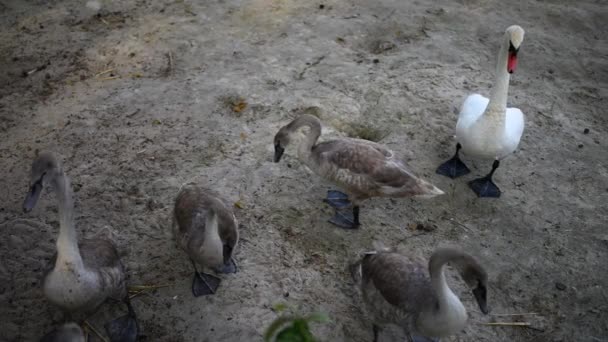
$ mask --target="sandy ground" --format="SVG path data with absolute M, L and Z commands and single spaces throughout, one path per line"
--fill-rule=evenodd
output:
M 0 341 L 33 341 L 61 321 L 63 315 L 43 298 L 41 276 L 53 250 L 59 224 L 54 197 L 46 191 L 37 209 L 24 216 L 20 206 L 27 190 L 27 173 L 36 148 L 60 152 L 75 189 L 77 226 L 81 236 L 90 236 L 106 226 L 115 231 L 132 284 L 170 284 L 134 300 L 142 331 L 149 341 L 256 341 L 276 315 L 271 306 L 282 301 L 302 310 L 327 312 L 333 322 L 314 327 L 324 341 L 372 341 L 371 326 L 361 308 L 361 301 L 346 270 L 346 263 L 377 240 L 406 252 L 427 257 L 438 245 L 458 245 L 481 259 L 490 275 L 489 301 L 494 313 L 538 313 L 521 317 L 481 315 L 463 284 L 451 275 L 452 285 L 470 310 L 472 320 L 464 332 L 447 341 L 608 341 L 608 234 L 606 230 L 608 198 L 608 127 L 606 118 L 608 78 L 607 8 L 604 1 L 513 1 L 483 0 L 395 1 L 331 0 L 101 1 L 101 11 L 83 6 L 83 1 L 40 1 L 0 0 L 0 260 Z M 272 135 L 296 115 L 307 111 L 323 118 L 326 137 L 347 135 L 379 140 L 399 153 L 419 173 L 449 193 L 433 200 L 369 200 L 362 208 L 362 229 L 345 232 L 325 222 L 332 212 L 321 200 L 330 186 L 306 170 L 288 149 L 284 162 L 272 163 Z M 499 200 L 477 199 L 465 182 L 488 171 L 490 164 L 467 159 L 473 174 L 455 181 L 433 174 L 435 167 L 452 153 L 455 110 L 470 92 L 489 93 L 500 36 L 506 27 L 516 23 L 527 29 L 517 73 L 512 77 L 509 102 L 526 113 L 526 129 L 518 152 L 505 161 L 495 176 L 504 193 Z M 243 224 L 241 243 L 236 255 L 241 272 L 226 277 L 217 296 L 193 299 L 190 291 L 191 269 L 186 257 L 176 249 L 169 232 L 172 202 L 181 184 L 191 180 L 214 188 L 243 207 L 235 211 Z M 119 305 L 106 304 L 90 321 L 100 331 L 104 322 L 125 312 Z M 534 329 L 485 326 L 482 321 L 529 321 Z M 432 233 L 407 228 L 417 222 L 436 226 Z M 399 340 L 399 332 L 388 330 L 381 340 Z

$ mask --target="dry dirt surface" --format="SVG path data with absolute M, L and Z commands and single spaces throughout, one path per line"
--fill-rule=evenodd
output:
M 58 151 L 73 182 L 76 202 L 76 225 L 81 239 L 109 226 L 115 233 L 133 285 L 168 285 L 132 299 L 147 341 L 260 341 L 265 327 L 277 316 L 272 306 L 282 301 L 305 312 L 321 311 L 330 315 L 331 323 L 314 325 L 314 332 L 325 341 L 372 341 L 372 328 L 345 265 L 377 240 L 404 252 L 426 257 L 439 245 L 457 245 L 480 258 L 490 274 L 489 301 L 493 315 L 483 316 L 457 276 L 450 270 L 450 282 L 469 310 L 471 323 L 463 332 L 446 341 L 608 341 L 608 157 L 607 152 L 608 12 L 605 0 L 501 1 L 497 0 L 379 1 L 348 0 L 306 1 L 291 0 L 131 1 L 44 1 L 0 0 L 0 341 L 34 341 L 63 320 L 62 314 L 45 300 L 41 290 L 41 277 L 54 250 L 59 225 L 54 195 L 46 190 L 36 210 L 23 215 L 21 205 L 27 190 L 29 167 L 37 149 Z M 308 171 L 288 148 L 282 163 L 272 163 L 272 138 L 278 128 L 300 113 L 313 113 L 324 121 L 324 137 L 355 136 L 382 142 L 408 161 L 412 169 L 448 193 L 432 200 L 376 199 L 363 203 L 361 229 L 354 231 L 341 230 L 326 222 L 333 211 L 321 201 L 330 185 Z M 513 75 L 508 101 L 526 114 L 526 127 L 519 150 L 502 164 L 495 177 L 504 192 L 500 199 L 477 199 L 465 182 L 489 171 L 490 163 L 465 159 L 474 172 L 454 181 L 434 174 L 435 167 L 451 155 L 457 108 L 468 93 L 489 94 L 500 39 L 506 27 L 519 23 L 526 31 L 517 72 Z M 242 239 L 236 255 L 240 273 L 226 276 L 217 295 L 193 299 L 190 290 L 192 271 L 189 262 L 170 237 L 170 214 L 179 186 L 191 180 L 213 188 L 236 204 Z M 101 332 L 104 322 L 125 312 L 121 306 L 109 303 L 88 321 Z M 483 325 L 483 322 L 530 322 L 531 328 Z M 404 340 L 398 329 L 388 329 L 381 341 Z M 433 231 L 416 229 L 419 222 Z

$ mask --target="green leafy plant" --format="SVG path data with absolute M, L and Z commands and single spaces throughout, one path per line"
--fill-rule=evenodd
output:
M 266 330 L 264 336 L 264 342 L 318 342 L 319 340 L 311 333 L 309 324 L 314 322 L 319 323 L 324 323 L 330 321 L 327 315 L 320 313 L 314 313 L 306 315 L 301 315 L 293 312 L 284 304 L 278 304 L 274 306 L 274 310 L 278 312 L 287 311 L 291 311 L 288 313 L 280 316 L 274 320 Z

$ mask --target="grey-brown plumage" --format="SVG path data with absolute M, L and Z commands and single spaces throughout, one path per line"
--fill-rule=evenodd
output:
M 209 189 L 205 189 L 194 184 L 190 184 L 183 187 L 176 198 L 173 217 L 174 221 L 173 228 L 174 236 L 179 247 L 186 252 L 194 265 L 195 271 L 193 286 L 193 292 L 195 296 L 213 294 L 219 285 L 220 279 L 209 274 L 197 272 L 196 263 L 206 268 L 211 268 L 221 273 L 236 273 L 236 265 L 232 257 L 238 242 L 239 235 L 238 230 L 238 223 L 230 205 L 226 204 L 219 195 Z
M 350 200 L 354 216 L 354 226 L 358 226 L 358 206 L 361 201 L 373 197 L 405 197 L 412 196 L 431 197 L 443 194 L 441 190 L 413 174 L 403 161 L 395 157 L 394 153 L 382 145 L 366 140 L 345 138 L 316 143 L 321 133 L 321 124 L 318 118 L 311 115 L 302 115 L 280 129 L 274 138 L 275 150 L 275 163 L 280 160 L 286 148 L 301 129 L 308 128 L 303 140 L 298 143 L 298 158 L 312 170 L 320 176 L 334 183 L 346 191 Z M 345 195 L 339 203 L 328 198 L 327 202 L 337 208 L 347 201 Z
M 439 248 L 432 255 L 427 267 L 424 261 L 386 250 L 371 252 L 364 255 L 353 267 L 354 274 L 361 290 L 365 306 L 374 320 L 374 334 L 376 339 L 380 326 L 387 324 L 394 324 L 401 327 L 411 336 L 424 336 L 430 338 L 444 337 L 458 333 L 466 326 L 467 316 L 466 310 L 458 298 L 447 285 L 443 271 L 444 265 L 449 262 L 458 269 L 465 282 L 471 287 L 482 311 L 486 314 L 486 294 L 487 276 L 485 271 L 473 257 L 457 249 L 451 248 Z
M 43 282 L 43 291 L 49 301 L 69 313 L 92 313 L 108 298 L 125 301 L 129 309 L 129 315 L 107 324 L 121 333 L 110 336 L 112 340 L 133 341 L 137 335 L 137 327 L 134 313 L 128 301 L 125 271 L 115 246 L 108 234 L 99 234 L 94 238 L 86 239 L 78 243 L 77 233 L 74 226 L 73 199 L 69 179 L 64 173 L 60 163 L 53 153 L 41 153 L 33 162 L 31 172 L 31 188 L 24 202 L 24 211 L 30 211 L 36 205 L 44 185 L 50 185 L 56 194 L 59 207 L 60 231 L 57 240 L 57 252 L 51 260 Z
M 82 329 L 76 323 L 70 322 L 72 323 L 67 323 L 61 326 L 49 333 L 44 336 L 40 340 L 40 342 L 85 342 L 86 340 L 85 335 Z
M 106 297 L 100 296 L 92 296 L 88 301 L 84 300 L 79 303 L 72 301 L 67 305 L 67 300 L 54 300 L 56 295 L 47 295 L 47 298 L 56 305 L 63 308 L 65 310 L 74 312 L 81 311 L 85 313 L 92 313 L 108 298 L 118 301 L 126 299 L 127 294 L 126 273 L 117 251 L 115 244 L 111 241 L 109 236 L 87 239 L 83 239 L 78 245 L 84 267 L 90 270 L 96 270 L 99 276 L 97 284 L 91 285 L 90 290 L 96 287 L 99 294 L 108 293 Z M 43 284 L 46 291 L 53 292 L 50 288 L 56 285 L 46 283 L 47 277 L 54 271 L 57 260 L 57 253 L 55 253 L 51 259 L 44 277 L 45 280 Z

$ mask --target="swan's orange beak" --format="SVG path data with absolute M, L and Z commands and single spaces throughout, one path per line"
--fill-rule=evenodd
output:
M 507 66 L 507 70 L 510 74 L 514 72 L 517 66 L 517 52 L 516 50 L 514 51 L 509 51 L 508 56 Z

